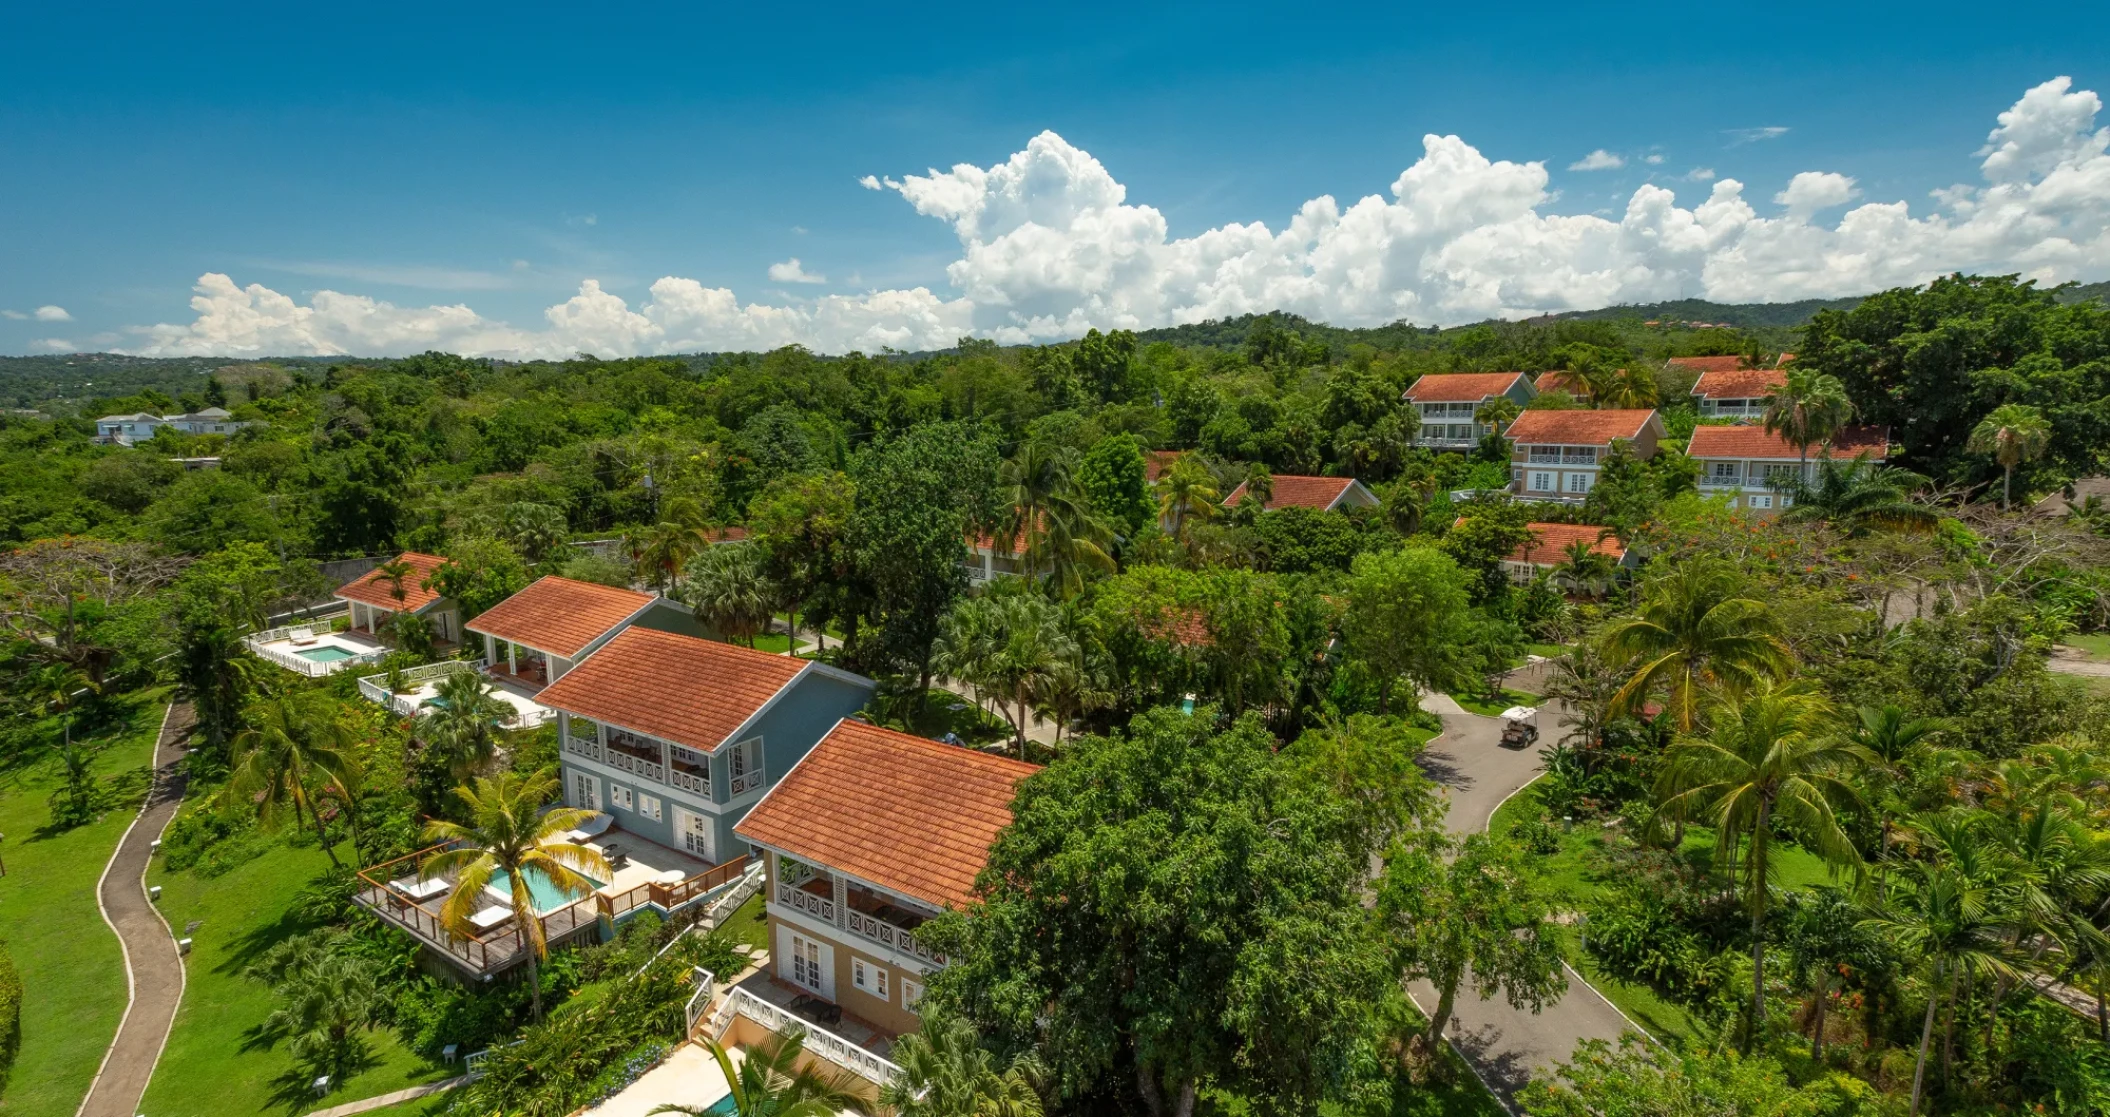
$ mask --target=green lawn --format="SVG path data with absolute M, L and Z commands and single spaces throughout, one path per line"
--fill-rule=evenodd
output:
M 1463 708 L 1470 712 L 1489 717 L 1497 717 L 1505 710 L 1514 706 L 1536 706 L 1544 699 L 1539 695 L 1518 689 L 1503 689 L 1499 699 L 1491 701 L 1479 695 L 1459 693 L 1450 696 Z
M 757 650 L 779 654 L 784 654 L 791 639 L 787 634 L 773 632 L 766 634 L 758 635 L 755 639 L 754 645 Z M 801 638 L 798 642 L 798 649 L 803 652 L 811 647 L 810 641 Z
M 106 788 L 105 811 L 97 821 L 62 832 L 51 831 L 48 798 L 58 783 L 57 761 L 51 757 L 0 776 L 0 857 L 8 871 L 0 880 L 0 929 L 25 987 L 20 1025 L 21 1045 L 0 1109 L 12 1117 L 71 1117 L 78 1107 L 124 1012 L 128 996 L 122 950 L 101 916 L 95 893 L 102 871 L 142 800 L 167 691 L 161 688 L 113 699 L 121 713 L 113 740 L 94 758 L 94 769 Z
M 1528 654 L 1550 659 L 1567 655 L 1571 651 L 1572 645 L 1533 643 L 1526 646 L 1526 650 Z
M 969 743 L 982 743 L 1009 738 L 1013 730 L 1004 719 L 981 708 L 968 698 L 934 686 L 925 693 L 922 707 L 908 716 L 908 731 L 926 737 L 941 738 L 949 731 Z
M 1568 910 L 1587 911 L 1597 893 L 1611 883 L 1602 876 L 1610 848 L 1626 840 L 1621 832 L 1590 822 L 1560 832 L 1560 850 L 1531 858 L 1541 871 L 1541 879 Z M 1629 1017 L 1666 1042 L 1681 1042 L 1699 1034 L 1700 1025 L 1685 1009 L 1659 996 L 1653 989 L 1602 973 L 1574 935 L 1564 939 L 1564 952 L 1572 965 Z M 1839 882 L 1824 861 L 1797 846 L 1783 842 L 1774 846 L 1775 885 L 1789 890 Z M 1536 792 L 1528 789 L 1500 806 L 1490 823 L 1490 833 L 1501 835 L 1543 811 Z M 1689 826 L 1680 853 L 1696 865 L 1710 865 L 1715 847 L 1712 830 Z
M 405 1049 L 391 1031 L 369 1033 L 373 1062 L 320 1102 L 306 1092 L 307 1081 L 281 1046 L 263 1046 L 255 1033 L 275 1006 L 268 987 L 242 973 L 265 949 L 307 928 L 289 910 L 300 890 L 328 866 L 321 850 L 276 844 L 265 854 L 213 879 L 189 871 L 168 874 L 157 862 L 149 874 L 150 883 L 163 885 L 162 909 L 177 933 L 193 937 L 183 1006 L 141 1109 L 158 1117 L 209 1117 L 229 1113 L 294 1113 L 380 1094 L 449 1076 L 449 1069 L 429 1063 Z
M 2093 659 L 2110 661 L 2110 633 L 2091 633 L 2068 636 L 2063 642 L 2067 645 L 2084 651 Z
M 737 940 L 759 950 L 770 950 L 768 927 L 763 895 L 757 894 L 746 902 L 730 916 L 720 928 Z

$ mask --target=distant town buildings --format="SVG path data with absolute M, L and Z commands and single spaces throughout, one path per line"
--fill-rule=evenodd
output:
M 96 440 L 99 444 L 127 446 L 153 437 L 157 430 L 166 427 L 188 434 L 215 434 L 230 435 L 246 427 L 247 423 L 233 420 L 230 412 L 218 407 L 209 407 L 198 412 L 158 416 L 148 413 L 122 414 L 103 417 L 96 420 L 97 429 Z

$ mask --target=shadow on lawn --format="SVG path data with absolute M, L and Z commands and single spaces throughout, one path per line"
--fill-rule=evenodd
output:
M 285 1107 L 287 1113 L 297 1113 L 313 1105 L 318 1099 L 314 1089 L 315 1080 L 329 1071 L 317 1065 L 297 1065 L 270 1079 L 272 1103 Z M 370 1045 L 362 1037 L 354 1036 L 351 1050 L 332 1074 L 331 1089 L 340 1089 L 360 1074 L 382 1064 Z

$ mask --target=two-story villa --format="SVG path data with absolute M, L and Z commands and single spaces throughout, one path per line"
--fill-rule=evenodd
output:
M 1378 497 L 1360 482 L 1352 478 L 1285 475 L 1273 475 L 1270 494 L 1263 507 L 1264 512 L 1295 507 L 1327 511 L 1342 510 L 1353 507 L 1377 507 L 1380 503 Z M 1247 493 L 1248 486 L 1242 482 L 1222 501 L 1225 508 L 1236 508 Z
M 944 965 L 946 959 L 913 939 L 919 924 L 947 909 L 967 905 L 995 838 L 1011 821 L 1010 806 L 1019 783 L 1039 769 L 1030 764 L 847 720 L 837 725 L 741 822 L 736 831 L 766 859 L 772 969 L 779 980 L 836 1005 L 881 1033 L 899 1035 L 920 1027 L 916 1009 L 928 974 Z
M 421 616 L 431 624 L 435 641 L 450 645 L 460 641 L 459 611 L 456 604 L 428 584 L 446 560 L 439 556 L 405 551 L 395 561 L 409 568 L 398 583 L 378 567 L 338 588 L 333 596 L 349 606 L 351 630 L 377 637 L 391 614 L 405 613 Z
M 1702 372 L 1692 391 L 1700 415 L 1704 418 L 1727 418 L 1754 421 L 1762 417 L 1768 399 L 1786 385 L 1785 369 L 1736 369 Z
M 1404 399 L 1418 411 L 1420 422 L 1417 443 L 1434 448 L 1470 450 L 1493 429 L 1473 419 L 1480 407 L 1499 397 L 1511 399 L 1521 409 L 1538 394 L 1530 376 L 1522 372 L 1426 374 L 1405 391 Z
M 1541 410 L 1524 412 L 1505 433 L 1512 445 L 1512 489 L 1523 499 L 1580 502 L 1595 485 L 1601 463 L 1615 443 L 1626 442 L 1638 458 L 1652 458 L 1666 430 L 1654 409 L 1608 409 L 1604 410 Z
M 1502 568 L 1512 582 L 1519 585 L 1528 585 L 1541 573 L 1553 570 L 1567 561 L 1569 548 L 1579 542 L 1586 544 L 1592 553 L 1604 557 L 1616 567 L 1635 566 L 1631 553 L 1620 538 L 1609 528 L 1591 525 L 1534 522 L 1526 525 L 1533 535 L 1502 561 Z
M 250 424 L 234 421 L 230 412 L 218 407 L 209 407 L 197 412 L 159 416 L 148 413 L 122 414 L 102 417 L 96 420 L 97 429 L 96 442 L 129 447 L 136 442 L 149 439 L 161 428 L 167 427 L 183 433 L 232 435 Z
M 1699 485 L 1703 495 L 1729 494 L 1735 507 L 1770 513 L 1791 506 L 1792 496 L 1778 492 L 1778 487 L 1799 474 L 1807 483 L 1815 483 L 1821 459 L 1827 452 L 1832 459 L 1863 459 L 1880 464 L 1889 452 L 1887 427 L 1846 428 L 1833 439 L 1828 451 L 1813 446 L 1807 454 L 1781 436 L 1752 425 L 1696 427 L 1685 452 L 1700 465 Z

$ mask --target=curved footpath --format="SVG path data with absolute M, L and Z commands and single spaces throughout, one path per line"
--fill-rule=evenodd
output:
M 171 930 L 147 896 L 144 880 L 153 847 L 176 813 L 187 783 L 180 769 L 181 743 L 195 723 L 189 705 L 175 702 L 166 713 L 156 745 L 152 783 L 140 813 L 124 835 L 98 883 L 98 899 L 105 920 L 119 936 L 126 961 L 130 1001 L 117 1033 L 76 1117 L 134 1117 L 171 1028 L 184 990 L 184 969 Z
M 1507 1107 L 1515 1113 L 1515 1096 L 1536 1071 L 1548 1071 L 1571 1056 L 1578 1041 L 1595 1037 L 1615 1042 L 1625 1030 L 1644 1033 L 1571 967 L 1568 992 L 1538 1014 L 1512 1008 L 1501 995 L 1482 1001 L 1468 984 L 1460 990 L 1446 1035 Z M 1422 767 L 1447 789 L 1450 803 L 1446 826 L 1456 835 L 1483 832 L 1500 804 L 1535 780 L 1543 771 L 1538 746 L 1514 751 L 1500 746 L 1500 720 L 1467 713 L 1445 694 L 1424 696 L 1423 707 L 1441 716 L 1445 730 L 1424 753 Z M 1559 733 L 1558 709 L 1548 705 L 1540 714 L 1542 740 Z M 1424 1009 L 1436 1004 L 1435 990 L 1425 982 L 1413 982 L 1408 991 Z

